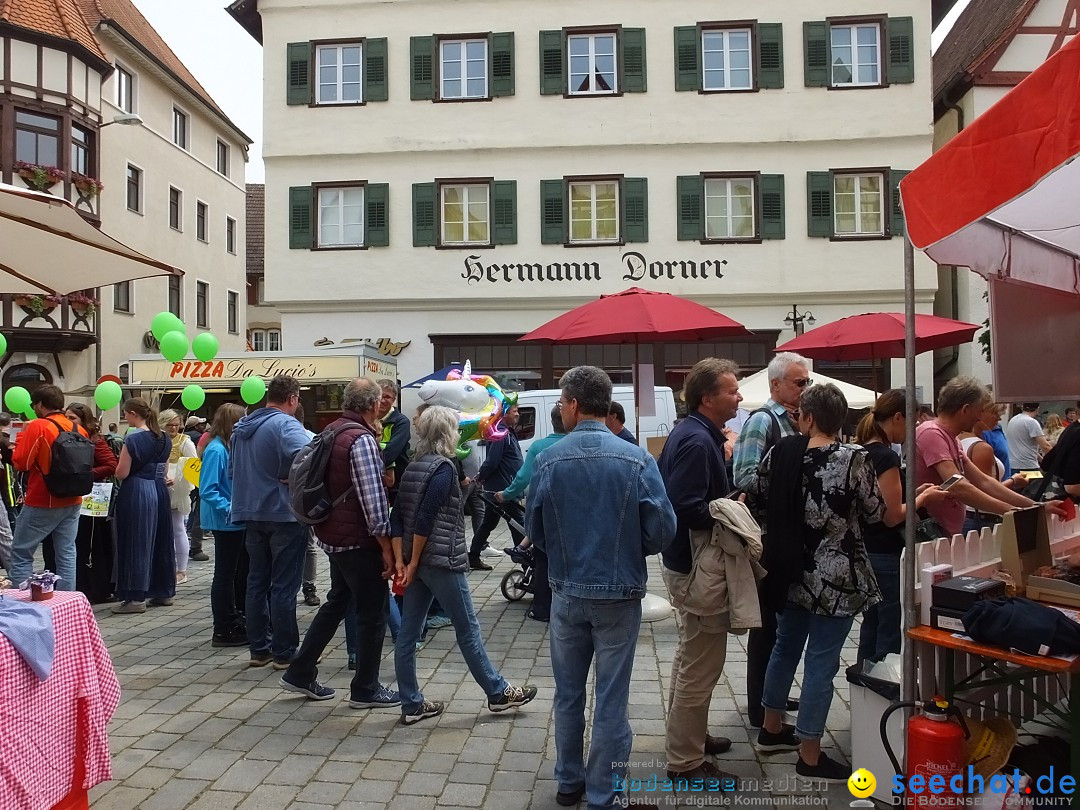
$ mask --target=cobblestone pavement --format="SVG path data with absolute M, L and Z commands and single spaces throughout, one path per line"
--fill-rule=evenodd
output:
M 353 810 L 357 808 L 555 808 L 553 775 L 555 752 L 551 714 L 554 688 L 545 625 L 524 617 L 531 597 L 514 604 L 504 600 L 498 585 L 511 562 L 494 560 L 494 571 L 470 574 L 474 600 L 490 657 L 508 680 L 540 687 L 534 703 L 499 715 L 489 712 L 456 647 L 452 628 L 433 633 L 418 654 L 418 676 L 427 698 L 449 701 L 444 716 L 408 727 L 400 725 L 398 710 L 351 710 L 347 704 L 349 679 L 342 629 L 320 668 L 320 679 L 339 691 L 333 700 L 318 703 L 283 691 L 272 668 L 249 668 L 247 648 L 212 649 L 209 592 L 213 562 L 191 563 L 188 583 L 179 587 L 175 605 L 134 615 L 113 615 L 105 604 L 95 611 L 123 689 L 123 698 L 110 727 L 114 780 L 91 791 L 92 810 Z M 847 806 L 851 799 L 844 784 L 822 791 L 795 778 L 793 752 L 759 757 L 749 745 L 755 733 L 745 721 L 745 636 L 729 636 L 726 671 L 712 702 L 710 730 L 733 738 L 733 750 L 717 759 L 718 766 L 748 780 L 731 804 L 784 807 L 807 805 Z M 634 730 L 632 776 L 664 775 L 664 715 L 677 632 L 673 618 L 641 626 L 628 710 Z M 843 672 L 855 655 L 855 632 L 844 650 L 823 747 L 835 758 L 850 762 L 848 692 Z M 665 807 L 701 806 L 704 796 L 654 794 L 648 799 Z M 650 559 L 650 591 L 664 594 L 658 558 Z M 382 668 L 384 682 L 393 681 L 392 647 L 388 635 Z M 302 633 L 316 609 L 299 604 L 298 613 Z M 328 567 L 320 560 L 320 594 L 325 594 Z M 507 544 L 505 530 L 491 541 L 496 549 Z

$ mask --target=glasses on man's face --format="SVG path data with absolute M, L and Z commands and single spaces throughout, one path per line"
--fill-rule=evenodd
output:
M 808 387 L 813 385 L 813 379 L 808 377 L 806 378 L 800 378 L 789 380 L 792 384 L 801 389 Z

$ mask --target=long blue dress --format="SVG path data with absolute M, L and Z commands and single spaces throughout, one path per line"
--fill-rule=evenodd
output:
M 115 516 L 117 535 L 117 580 L 115 594 L 122 601 L 140 602 L 146 599 L 170 598 L 175 595 L 175 567 L 169 496 L 164 480 L 172 442 L 166 434 L 155 436 L 150 430 L 139 430 L 128 434 L 124 443 L 131 458 L 130 473 L 119 488 Z

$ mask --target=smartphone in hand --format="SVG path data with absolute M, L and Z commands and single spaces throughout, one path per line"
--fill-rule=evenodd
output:
M 957 483 L 962 480 L 964 480 L 964 476 L 960 474 L 954 474 L 942 482 L 938 487 L 943 491 L 947 491 Z

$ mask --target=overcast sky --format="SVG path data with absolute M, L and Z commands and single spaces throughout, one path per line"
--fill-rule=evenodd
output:
M 253 140 L 247 171 L 247 182 L 264 182 L 264 171 L 261 159 L 262 139 L 262 48 L 223 10 L 227 0 L 132 0 L 135 4 L 235 124 Z M 969 0 L 961 0 L 934 33 L 931 47 L 936 48 Z
M 135 5 L 209 93 L 218 105 L 235 124 L 253 140 L 246 169 L 247 182 L 263 183 L 264 171 L 261 159 L 262 139 L 262 48 L 223 8 L 229 0 L 133 0 Z

